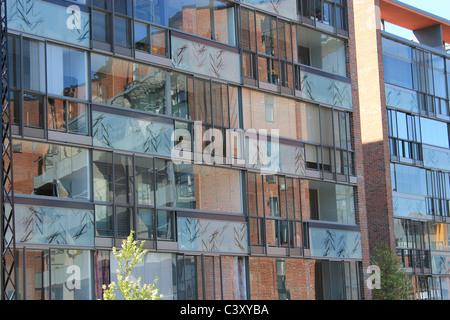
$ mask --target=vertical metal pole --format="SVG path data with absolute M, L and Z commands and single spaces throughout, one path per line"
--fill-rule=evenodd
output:
M 2 131 L 2 156 L 1 177 L 2 184 L 1 195 L 1 217 L 0 221 L 1 251 L 1 296 L 1 300 L 17 300 L 16 282 L 17 278 L 16 274 L 15 255 L 16 251 L 15 244 L 14 202 L 13 191 L 13 173 L 11 118 L 9 99 L 8 66 L 7 23 L 6 0 L 0 0 L 0 9 L 1 31 L 0 39 L 1 63 L 1 79 L 2 87 L 1 91 L 2 115 L 1 119 Z

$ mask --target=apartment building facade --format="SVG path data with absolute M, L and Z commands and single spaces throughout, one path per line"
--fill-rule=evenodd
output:
M 354 16 L 361 31 L 357 38 L 361 40 L 357 48 L 360 102 L 364 106 L 361 117 L 362 139 L 364 147 L 366 198 L 369 226 L 369 242 L 372 251 L 380 241 L 390 244 L 396 251 L 401 262 L 412 282 L 412 298 L 423 300 L 449 300 L 449 171 L 450 167 L 449 146 L 449 111 L 450 57 L 445 49 L 450 40 L 449 21 L 395 0 L 381 0 L 376 2 L 358 3 L 358 14 Z M 369 26 L 368 21 L 376 21 L 380 23 Z
M 342 0 L 227 1 L 211 0 L 119 0 L 41 1 L 7 0 L 9 95 L 13 141 L 16 291 L 18 300 L 43 300 L 102 299 L 102 285 L 114 281 L 117 264 L 111 252 L 133 231 L 136 239 L 144 241 L 149 253 L 135 271 L 147 283 L 159 276 L 158 287 L 166 300 L 250 299 L 271 300 L 370 299 L 370 292 L 364 284 L 369 258 L 369 246 L 358 90 L 353 2 Z

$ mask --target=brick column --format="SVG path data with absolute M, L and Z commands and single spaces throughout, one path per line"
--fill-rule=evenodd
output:
M 387 116 L 385 98 L 383 62 L 380 21 L 379 0 L 358 0 L 349 2 L 349 10 L 353 10 L 354 23 L 353 27 L 355 38 L 351 37 L 351 45 L 355 46 L 355 53 L 356 61 L 350 61 L 352 78 L 357 77 L 358 86 L 357 91 L 359 102 L 355 111 L 359 114 L 360 128 L 359 136 L 361 143 L 363 157 L 356 161 L 359 170 L 364 176 L 364 183 L 369 246 L 370 252 L 381 242 L 389 243 L 395 250 L 395 238 L 393 220 L 392 195 L 388 138 Z M 358 129 L 355 129 L 355 141 L 357 136 Z

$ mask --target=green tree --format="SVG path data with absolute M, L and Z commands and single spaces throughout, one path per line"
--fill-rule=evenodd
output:
M 119 264 L 120 269 L 117 270 L 117 284 L 113 282 L 107 286 L 103 284 L 103 300 L 117 300 L 115 289 L 122 294 L 124 300 L 159 300 L 163 297 L 159 293 L 159 289 L 155 289 L 158 279 L 157 277 L 152 284 L 140 284 L 141 280 L 141 276 L 135 281 L 131 278 L 134 267 L 138 264 L 143 261 L 143 257 L 149 252 L 143 249 L 144 241 L 138 246 L 138 241 L 134 240 L 133 235 L 134 231 L 132 231 L 125 241 L 123 240 L 122 245 L 122 249 L 118 252 L 114 246 L 112 251 Z
M 397 256 L 391 247 L 384 243 L 380 243 L 376 248 L 371 258 L 371 263 L 379 267 L 380 269 L 380 289 L 376 288 L 372 290 L 373 299 L 378 300 L 409 300 L 409 295 L 411 287 L 411 283 L 410 279 L 406 274 L 404 269 L 403 269 Z

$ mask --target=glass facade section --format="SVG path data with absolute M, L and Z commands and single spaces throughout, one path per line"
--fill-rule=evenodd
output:
M 19 232 L 15 233 L 19 243 L 34 244 L 74 245 L 83 245 L 85 246 L 94 244 L 94 215 L 92 211 L 86 210 L 78 210 L 58 208 L 15 205 L 16 222 Z
M 298 78 L 297 87 L 300 91 L 300 96 L 305 99 L 340 107 L 350 110 L 353 108 L 351 92 L 351 84 L 347 81 L 342 81 L 326 77 L 310 72 L 300 70 L 297 74 Z M 327 90 L 323 90 L 323 88 L 328 88 Z
M 239 83 L 241 78 L 239 66 L 240 66 L 240 58 L 237 52 L 230 50 L 221 49 L 216 47 L 193 41 L 183 39 L 172 35 L 171 39 L 172 59 L 172 66 L 177 69 L 201 74 L 207 76 L 221 79 L 237 83 Z M 190 57 L 195 57 L 195 59 L 191 59 Z
M 76 6 L 71 7 L 62 5 L 55 4 L 40 0 L 34 1 L 18 0 L 8 2 L 8 28 L 52 39 L 86 47 L 89 47 L 90 35 L 90 25 L 88 9 L 84 7 Z
M 194 251 L 217 252 L 242 253 L 248 252 L 247 233 L 247 227 L 245 222 L 233 222 L 214 220 L 183 218 L 178 218 L 177 224 L 178 228 L 178 248 L 181 250 Z
M 345 1 L 243 1 L 193 0 L 21 1 L 9 1 L 9 44 L 10 95 L 13 121 L 16 207 L 16 235 L 18 239 L 18 290 L 21 299 L 64 300 L 102 299 L 102 286 L 117 280 L 117 262 L 110 251 L 133 231 L 151 252 L 136 268 L 133 275 L 148 283 L 159 277 L 157 285 L 166 300 L 221 299 L 240 300 L 274 294 L 280 299 L 324 298 L 326 289 L 333 286 L 332 299 L 355 299 L 359 298 L 357 272 L 362 256 L 356 251 L 323 253 L 317 232 L 310 225 L 325 222 L 347 246 L 360 244 L 353 231 L 358 229 L 355 216 L 351 92 L 346 63 Z M 303 8 L 309 2 L 320 14 L 308 30 L 299 24 L 310 24 Z M 270 266 L 274 286 L 266 291 L 262 279 L 266 276 L 258 264 Z M 321 289 L 312 288 L 306 295 L 300 289 L 319 280 Z M 444 196 L 432 194 L 429 199 L 444 201 Z M 310 195 L 314 188 L 318 197 L 314 204 Z M 319 207 L 314 219 L 311 207 Z M 322 264 L 325 272 L 312 266 Z M 435 63 L 436 74 L 443 69 Z M 279 137 L 270 129 L 280 129 Z M 305 279 L 303 270 L 312 275 Z M 250 163 L 250 156 L 259 160 Z
M 137 152 L 171 156 L 174 145 L 172 138 L 172 134 L 174 130 L 174 126 L 173 121 L 168 121 L 162 122 L 133 118 L 97 112 L 93 112 L 93 131 L 94 145 L 104 147 Z
M 348 258 L 354 258 L 361 259 L 362 250 L 360 243 L 360 233 L 358 232 L 334 230 L 328 229 L 310 228 L 311 255 L 314 257 Z
M 346 62 L 346 55 L 345 42 L 341 39 L 301 26 L 297 26 L 298 63 L 309 66 L 331 73 L 345 77 L 347 75 Z
M 354 191 L 352 187 L 343 185 L 304 180 L 302 183 L 302 190 L 305 194 L 309 194 L 309 198 L 305 199 L 307 205 L 303 214 L 306 219 L 326 221 L 350 224 L 355 224 L 355 208 Z
M 132 62 L 126 60 L 94 54 L 91 57 L 91 70 L 92 96 L 93 102 L 142 111 L 157 114 L 168 115 L 187 119 L 191 118 L 189 106 L 190 106 L 193 93 L 192 90 L 192 77 L 179 73 L 166 71 L 166 70 L 140 63 Z
M 23 140 L 15 140 L 14 144 L 16 149 L 14 161 L 21 170 L 14 173 L 15 187 L 15 192 L 19 194 L 51 197 L 71 199 L 90 200 L 90 158 L 88 150 L 86 149 L 27 141 Z

